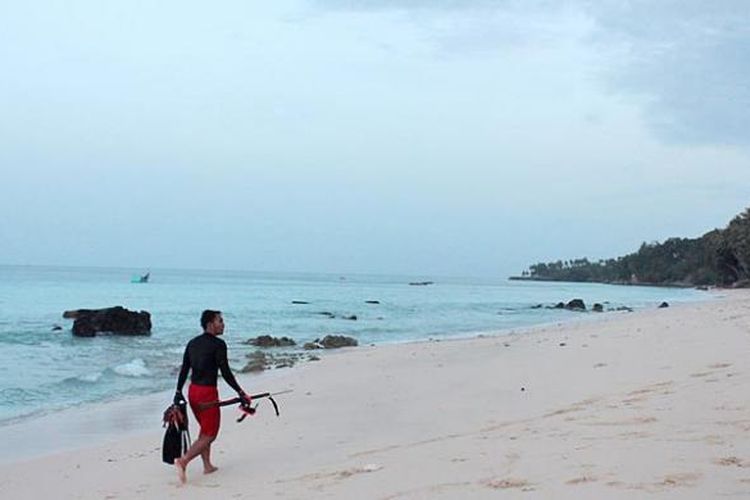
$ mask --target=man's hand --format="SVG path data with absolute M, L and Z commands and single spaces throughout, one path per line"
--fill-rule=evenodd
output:
M 244 392 L 245 391 L 240 391 L 238 394 L 242 404 L 245 405 L 249 407 L 251 404 L 251 397 Z
M 176 391 L 174 396 L 173 403 L 176 405 L 180 405 L 184 403 L 185 399 L 181 391 Z

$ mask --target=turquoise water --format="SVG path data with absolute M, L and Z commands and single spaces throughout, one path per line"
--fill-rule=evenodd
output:
M 0 425 L 71 406 L 166 390 L 173 387 L 185 342 L 200 333 L 199 316 L 205 307 L 223 310 L 227 327 L 224 337 L 229 346 L 230 362 L 235 370 L 245 365 L 245 354 L 255 349 L 241 342 L 262 334 L 291 337 L 301 344 L 330 333 L 354 336 L 363 344 L 465 336 L 580 318 L 586 313 L 530 308 L 537 304 L 549 304 L 581 297 L 589 306 L 595 302 L 608 302 L 607 307 L 653 308 L 662 301 L 681 302 L 707 299 L 707 293 L 694 290 L 563 283 L 511 282 L 504 279 L 466 279 L 431 277 L 298 275 L 219 271 L 152 270 L 150 283 L 131 283 L 131 277 L 145 272 L 140 269 L 25 267 L 0 266 Z M 92 338 L 76 338 L 71 335 L 72 320 L 62 319 L 63 310 L 107 307 L 117 305 L 152 313 L 152 336 L 126 337 L 103 335 Z M 408 286 L 409 281 L 434 280 L 430 286 Z M 319 312 L 332 312 L 337 318 L 329 318 Z M 357 321 L 340 318 L 356 314 Z M 64 327 L 62 331 L 52 331 L 54 324 Z M 306 301 L 310 304 L 294 305 L 291 301 Z M 366 304 L 367 300 L 377 300 L 381 304 Z

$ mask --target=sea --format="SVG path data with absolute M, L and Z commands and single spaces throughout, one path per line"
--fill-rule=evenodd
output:
M 67 409 L 173 389 L 186 341 L 201 333 L 199 318 L 203 309 L 218 309 L 224 313 L 230 364 L 237 371 L 245 365 L 247 354 L 257 349 L 245 342 L 260 335 L 292 338 L 300 345 L 330 334 L 355 337 L 361 345 L 505 334 L 520 328 L 596 317 L 600 315 L 547 308 L 559 302 L 581 297 L 589 307 L 598 301 L 608 310 L 626 306 L 636 310 L 654 308 L 664 301 L 671 304 L 711 299 L 710 292 L 689 289 L 544 282 L 509 281 L 504 277 L 468 278 L 429 276 L 394 276 L 269 273 L 238 271 L 0 266 L 0 427 Z M 152 331 L 148 336 L 122 336 L 103 334 L 90 338 L 74 337 L 71 332 L 72 320 L 63 319 L 63 311 L 118 306 L 151 313 Z M 150 278 L 145 284 L 132 281 L 149 270 Z M 602 314 L 628 314 L 621 311 Z

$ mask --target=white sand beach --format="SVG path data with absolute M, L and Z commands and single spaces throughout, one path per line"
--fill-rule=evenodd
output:
M 188 484 L 180 487 L 173 467 L 161 463 L 161 414 L 169 399 L 151 397 L 140 400 L 140 409 L 154 424 L 133 430 L 127 415 L 114 413 L 112 403 L 86 416 L 87 425 L 96 428 L 98 420 L 121 418 L 126 432 L 118 440 L 29 459 L 13 460 L 0 466 L 0 492 L 7 499 L 44 498 L 116 499 L 137 498 L 333 498 L 337 499 L 574 498 L 750 498 L 750 371 L 746 365 L 750 350 L 750 292 L 727 290 L 719 300 L 632 313 L 606 313 L 597 318 L 494 337 L 356 348 L 326 354 L 320 362 L 240 380 L 249 392 L 290 389 L 295 392 L 278 397 L 282 417 L 276 418 L 268 402 L 262 402 L 257 415 L 237 425 L 235 409 L 224 409 L 222 430 L 213 452 L 217 473 L 203 476 L 199 459 L 188 467 Z M 74 431 L 69 416 L 35 425 L 47 435 Z M 21 451 L 23 441 L 6 434 L 7 442 Z

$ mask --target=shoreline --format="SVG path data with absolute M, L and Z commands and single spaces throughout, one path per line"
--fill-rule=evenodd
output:
M 563 279 L 556 279 L 548 277 L 508 276 L 508 281 L 537 282 L 564 283 L 587 284 L 598 284 L 618 286 L 637 286 L 663 288 L 690 289 L 694 289 L 703 291 L 718 290 L 731 290 L 737 288 L 731 287 L 724 287 L 716 285 L 707 285 L 690 283 L 670 282 L 661 283 L 655 282 L 640 282 L 618 281 L 590 281 L 588 280 L 574 281 Z
M 0 425 L 0 438 L 9 443 L 0 453 L 0 466 L 112 443 L 123 437 L 140 437 L 144 428 L 154 429 L 161 421 L 162 412 L 171 402 L 173 391 L 170 389 L 146 394 L 133 394 L 112 400 L 85 403 L 47 412 L 37 416 L 29 414 L 17 417 Z M 639 309 L 630 312 L 613 310 L 600 313 L 591 312 L 565 311 L 571 316 L 541 323 L 498 329 L 449 334 L 442 336 L 364 344 L 356 347 L 300 351 L 322 356 L 321 360 L 333 355 L 346 355 L 366 349 L 392 348 L 415 346 L 426 344 L 471 342 L 480 339 L 505 339 L 508 343 L 518 336 L 537 335 L 557 329 L 573 328 L 583 325 L 609 321 L 627 315 L 649 313 L 653 309 Z M 235 370 L 235 375 L 243 386 L 251 387 L 258 382 L 263 383 L 266 379 L 283 378 L 291 372 L 316 365 L 322 361 L 303 361 L 287 368 L 266 370 L 255 373 L 245 373 Z M 69 431 L 31 446 L 21 446 L 33 438 L 60 424 Z M 675 303 L 669 306 L 674 309 L 720 300 L 723 296 L 714 294 L 696 301 Z M 225 396 L 232 395 L 233 391 L 222 380 L 219 393 Z M 82 446 L 79 442 L 95 441 Z M 123 412 L 131 416 L 124 418 Z M 24 452 L 11 451 L 20 449 Z
M 199 496 L 211 487 L 224 497 L 253 490 L 254 496 L 292 498 L 366 498 L 491 498 L 503 489 L 537 498 L 630 498 L 634 496 L 696 498 L 750 494 L 750 422 L 747 418 L 750 375 L 743 367 L 750 333 L 750 293 L 737 290 L 724 292 L 718 300 L 681 304 L 665 309 L 640 311 L 497 336 L 360 347 L 327 354 L 323 361 L 252 377 L 241 376 L 241 382 L 249 391 L 294 389 L 294 393 L 279 397 L 281 419 L 262 403 L 257 415 L 244 424 L 235 424 L 233 410 L 227 410 L 216 450 L 219 473 L 203 477 L 192 463 L 187 487 L 179 488 L 172 468 L 160 463 L 161 414 L 168 401 L 152 408 L 157 420 L 136 432 L 105 443 L 0 465 L 0 483 L 12 498 L 53 494 L 85 498 Z

